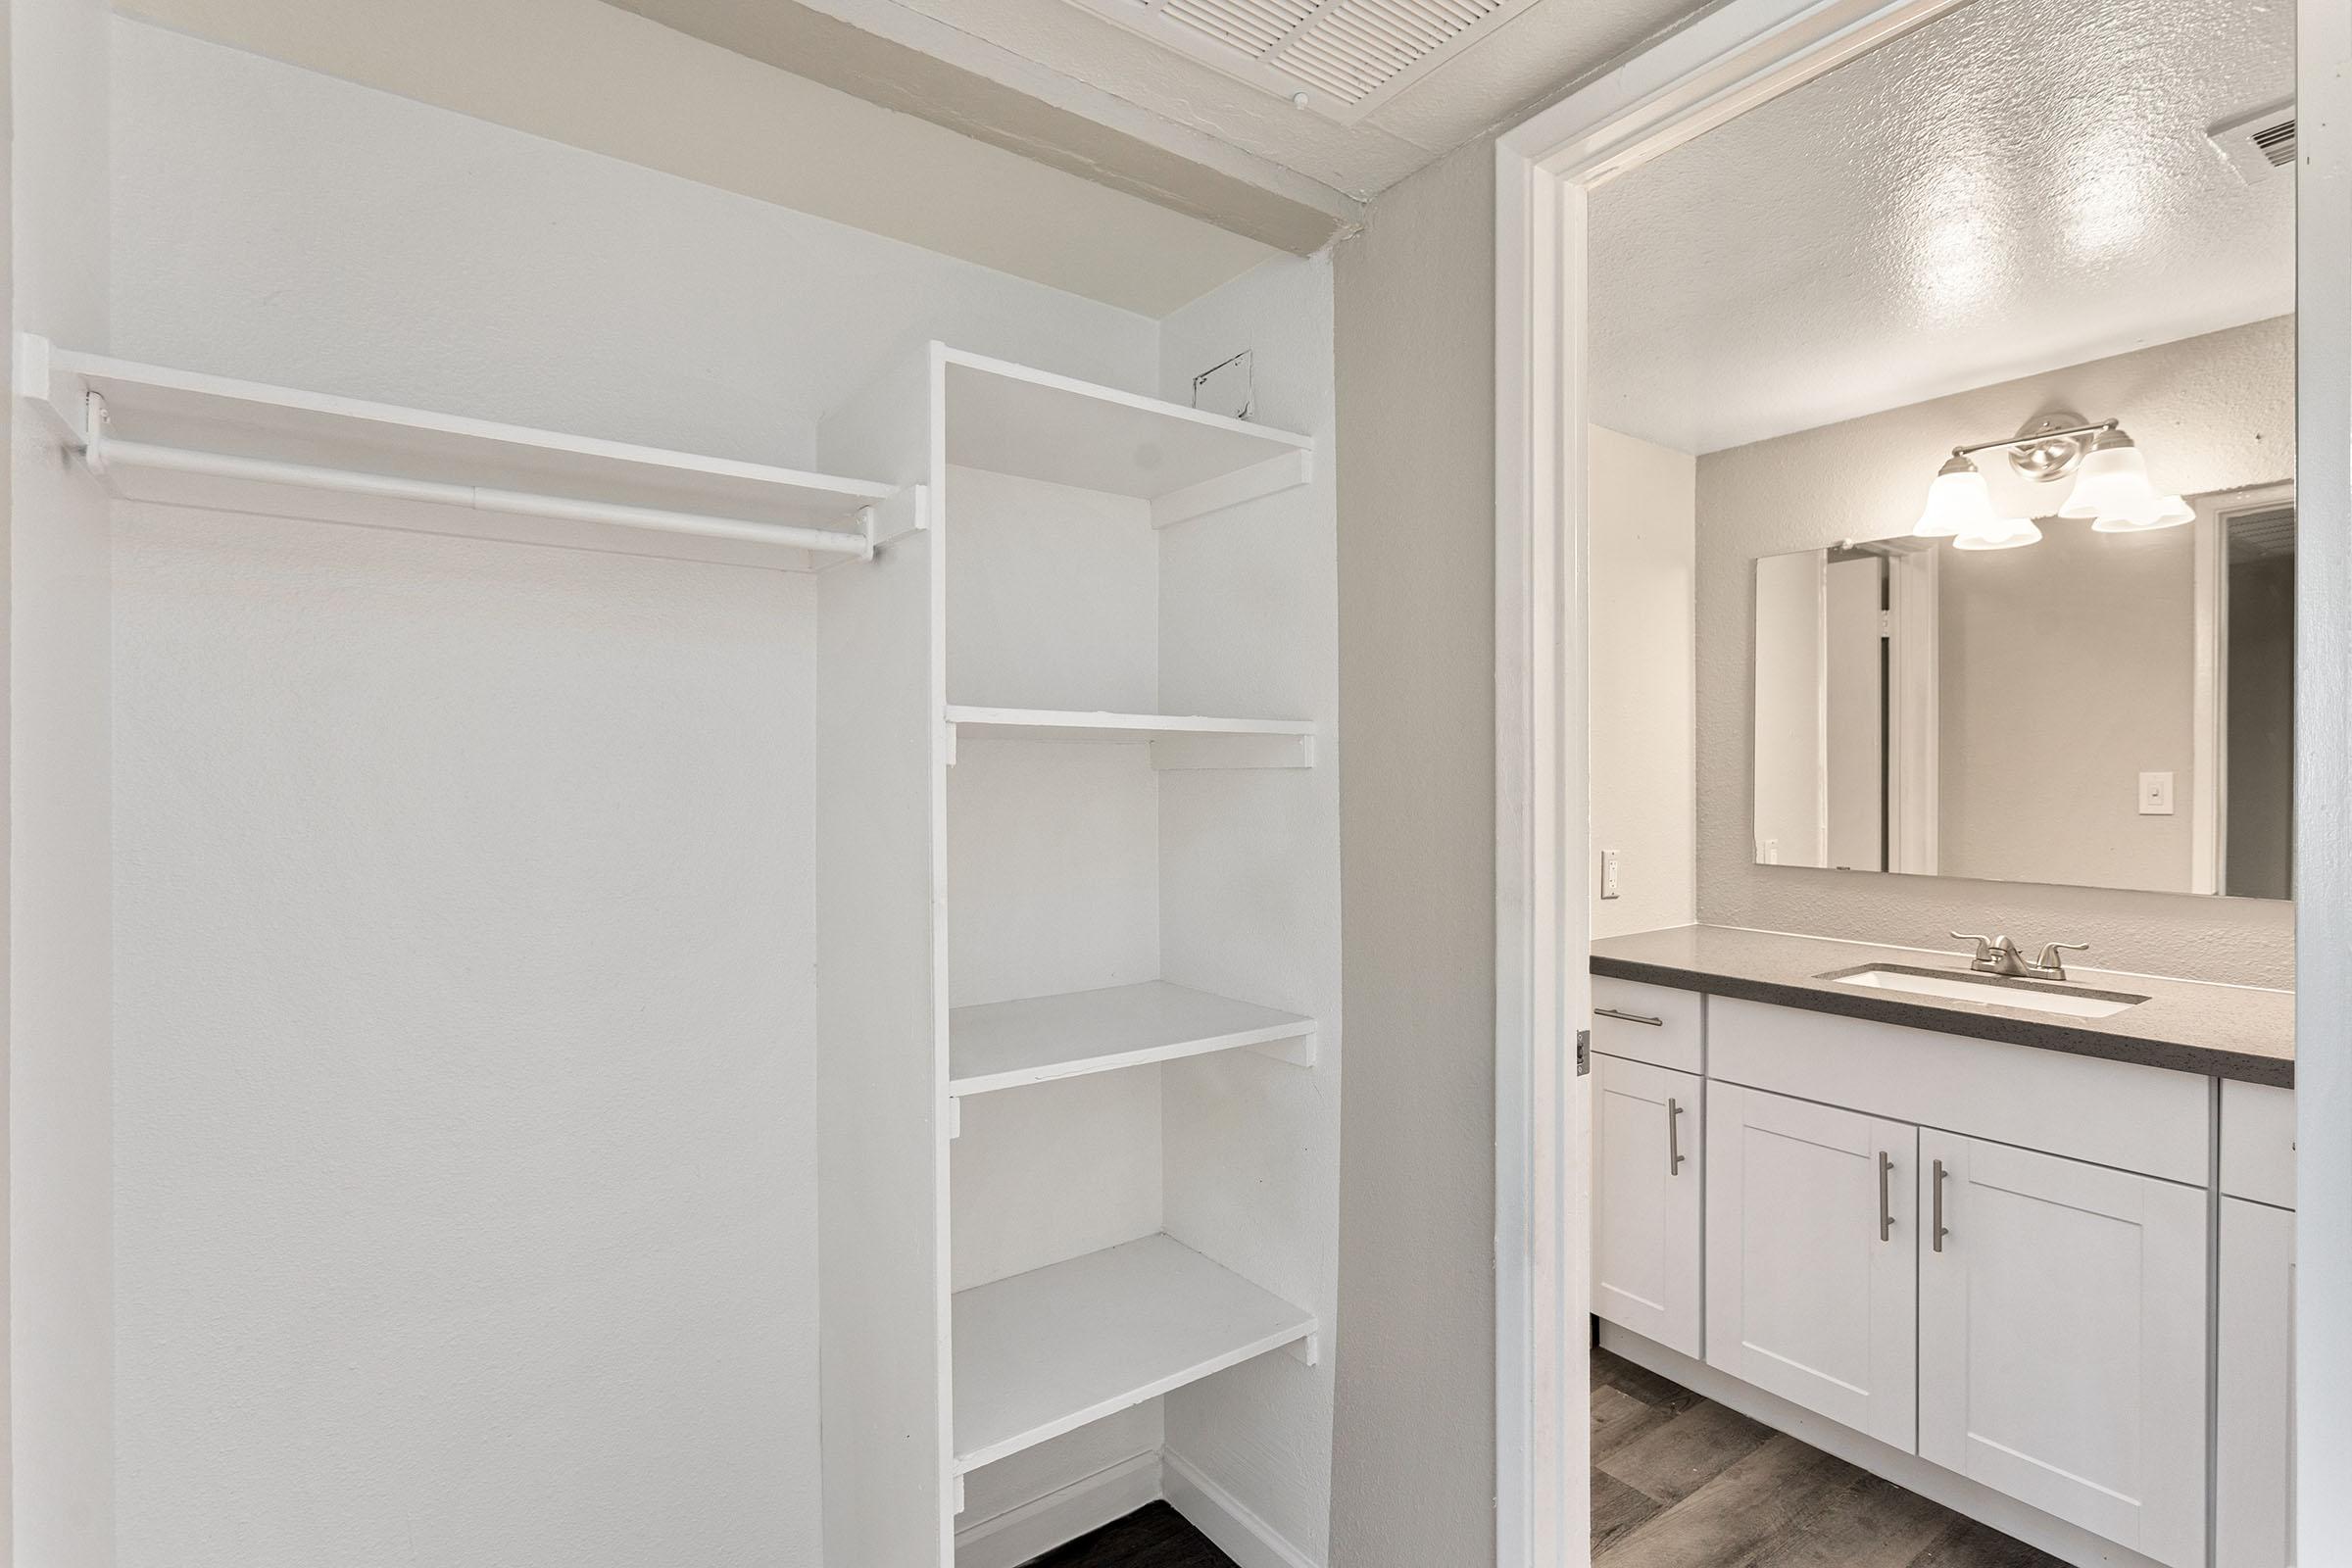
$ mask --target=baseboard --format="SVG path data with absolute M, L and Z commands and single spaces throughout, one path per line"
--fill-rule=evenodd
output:
M 1964 1515 L 1982 1522 L 2079 1568 L 2165 1568 L 2157 1560 L 2106 1540 L 1919 1457 L 1882 1443 L 1607 1321 L 1598 1322 L 1599 1347 L 1704 1396 Z
M 1161 1483 L 1166 1500 L 1241 1568 L 1321 1568 L 1321 1564 L 1297 1548 L 1252 1511 L 1175 1453 L 1163 1451 Z
M 1161 1455 L 1147 1451 L 956 1533 L 956 1568 L 1013 1568 L 1145 1506 L 1162 1495 Z

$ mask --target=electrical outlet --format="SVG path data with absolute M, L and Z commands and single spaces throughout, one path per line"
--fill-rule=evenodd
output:
M 1613 850 L 1604 850 L 1601 854 L 1601 872 L 1599 897 L 1603 900 L 1614 900 L 1620 898 L 1619 879 L 1619 854 Z
M 2150 771 L 2139 774 L 2138 803 L 2139 815 L 2169 815 L 2175 813 L 2174 780 L 2176 775 L 2171 771 Z

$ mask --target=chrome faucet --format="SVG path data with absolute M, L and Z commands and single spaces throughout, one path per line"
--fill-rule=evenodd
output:
M 2088 944 L 2051 942 L 2044 945 L 2037 958 L 2029 961 L 2012 939 L 2004 934 L 1990 937 L 1955 932 L 1950 933 L 1955 939 L 1973 942 L 1977 946 L 1969 967 L 1974 971 L 2007 977 L 2031 977 L 2064 982 L 2067 978 L 2061 954 L 2067 951 L 2087 952 Z

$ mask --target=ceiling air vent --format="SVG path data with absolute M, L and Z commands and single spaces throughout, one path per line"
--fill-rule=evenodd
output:
M 2247 184 L 2257 184 L 2281 171 L 2292 171 L 2296 157 L 2296 112 L 2292 101 L 2217 125 L 2208 132 L 2209 139 Z
M 1353 123 L 1455 52 L 1534 4 L 1534 0 L 1079 0 L 1081 4 L 1238 78 L 1344 123 Z

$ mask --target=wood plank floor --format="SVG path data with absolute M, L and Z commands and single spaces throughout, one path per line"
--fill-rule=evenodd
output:
M 2059 1560 L 1800 1443 L 1595 1348 L 1592 1375 L 1592 1529 L 1594 1568 L 2066 1568 Z
M 1235 1568 L 1236 1564 L 1164 1501 L 1156 1501 L 1033 1560 L 1027 1568 Z

